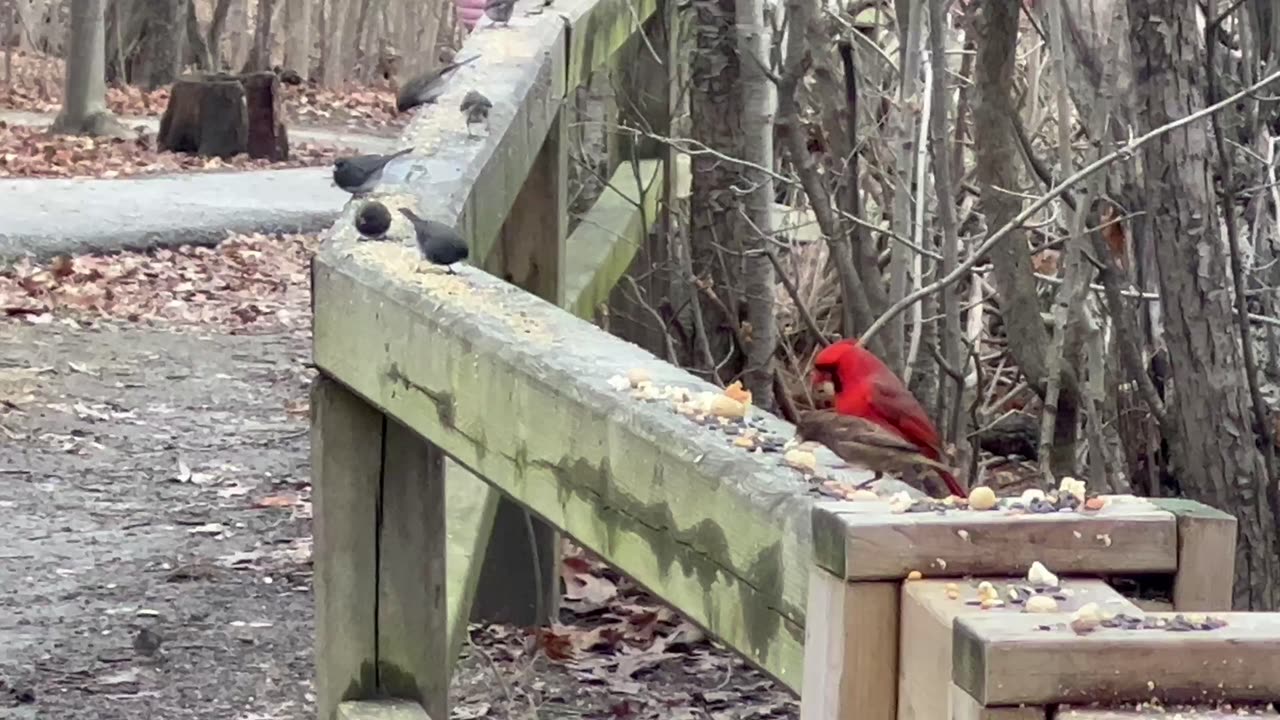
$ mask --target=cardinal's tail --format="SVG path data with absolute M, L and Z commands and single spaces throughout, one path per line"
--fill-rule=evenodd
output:
M 950 493 L 959 497 L 967 497 L 968 493 L 959 483 L 952 473 L 938 468 L 938 474 L 947 486 Z

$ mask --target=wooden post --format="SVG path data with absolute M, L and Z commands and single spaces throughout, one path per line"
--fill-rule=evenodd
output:
M 1173 607 L 1179 611 L 1224 611 L 1232 609 L 1237 525 L 1236 518 L 1227 513 L 1194 501 L 1181 499 L 1152 499 L 1157 506 L 1174 514 L 1177 519 L 1178 567 L 1174 578 L 1173 595 Z
M 530 626 L 547 624 L 557 617 L 560 595 L 560 537 L 554 528 L 505 497 L 499 500 L 471 612 L 473 620 Z M 499 235 L 497 254 L 502 267 L 489 269 L 505 279 L 557 305 L 563 305 L 565 241 L 567 234 L 567 142 L 565 112 L 560 109 Z
M 317 718 L 331 720 L 340 701 L 372 697 L 376 690 L 376 680 L 377 504 L 384 422 L 381 414 L 335 381 L 321 374 L 313 383 L 311 395 L 312 421 L 312 469 L 314 528 L 314 575 L 316 610 Z
M 452 662 L 448 655 L 445 592 L 445 513 L 442 452 L 409 430 L 392 421 L 333 380 L 321 375 L 313 385 L 313 481 L 317 654 L 317 718 L 351 717 L 361 703 L 347 704 L 339 715 L 340 703 L 388 696 L 414 702 L 434 717 L 447 717 L 447 685 Z
M 810 574 L 808 607 L 806 613 L 804 673 L 801 697 L 801 720 L 896 720 L 899 633 L 899 582 L 849 582 L 816 566 Z
M 377 613 L 377 675 L 379 692 L 386 696 L 417 700 L 432 718 L 448 718 L 447 695 L 453 660 L 449 653 L 446 601 L 446 508 L 443 451 L 399 423 L 388 419 L 385 426 L 379 506 Z
M 612 68 L 615 77 L 617 122 L 622 128 L 634 128 L 669 137 L 675 135 L 672 122 L 678 109 L 679 47 L 675 39 L 678 20 L 675 0 L 659 0 L 658 11 L 645 22 L 643 35 L 634 33 L 617 53 Z M 644 218 L 652 231 L 640 246 L 628 271 L 648 298 L 668 298 L 672 291 L 669 273 L 650 271 L 675 260 L 669 250 L 670 210 L 675 200 L 675 153 L 671 145 L 620 129 L 609 140 L 611 172 L 625 164 L 642 160 L 657 159 L 663 162 L 663 201 L 656 212 Z M 609 297 L 608 306 L 611 312 L 609 331 L 642 346 L 660 357 L 665 357 L 666 330 L 650 321 L 650 312 L 631 290 L 630 283 L 623 282 L 615 286 Z

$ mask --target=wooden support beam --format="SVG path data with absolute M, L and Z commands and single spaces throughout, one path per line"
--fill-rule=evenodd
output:
M 850 583 L 819 568 L 814 568 L 810 578 L 805 631 L 805 669 L 801 697 L 801 720 L 892 720 L 896 718 L 899 628 L 899 582 Z
M 1197 502 L 1183 499 L 1153 499 L 1155 505 L 1175 515 L 1178 534 L 1178 568 L 1174 579 L 1173 606 L 1180 611 L 1226 611 L 1232 608 L 1237 530 L 1237 519 L 1229 514 Z
M 1280 646 L 1280 613 L 1224 613 L 1211 616 L 1225 620 L 1226 626 L 1211 630 L 1127 629 L 1101 627 L 1081 635 L 1069 628 L 1067 615 L 1038 615 L 966 616 L 955 620 L 953 681 L 985 706 L 1040 705 L 1080 701 L 1114 703 L 1157 701 L 1163 703 L 1270 702 L 1280 697 L 1280 663 L 1275 662 L 1276 648 Z M 1147 613 L 1146 618 L 1171 621 L 1175 615 Z
M 488 271 L 552 303 L 561 304 L 565 293 L 567 216 L 567 124 L 564 111 L 557 113 L 502 229 L 497 247 L 486 263 Z M 560 535 L 553 527 L 508 498 L 499 498 L 472 609 L 472 619 L 527 627 L 546 625 L 557 619 L 560 596 Z
M 1171 573 L 1177 569 L 1177 535 L 1174 515 L 1136 497 L 1129 501 L 1112 503 L 1097 512 L 1035 514 L 995 511 L 949 510 L 945 513 L 892 513 L 887 502 L 825 503 L 815 508 L 814 527 L 825 538 L 844 538 L 844 542 L 822 543 L 816 559 L 821 566 L 850 580 L 901 579 L 915 569 L 929 576 L 961 577 L 969 574 L 1022 576 L 1037 559 L 1058 574 L 1118 574 L 1138 572 Z
M 646 20 L 656 12 L 659 0 L 561 0 L 554 6 L 569 27 L 569 39 L 566 87 L 572 89 L 584 84 L 592 72 L 607 65 L 616 52 L 635 34 L 641 31 Z
M 314 380 L 311 393 L 314 562 L 316 609 L 316 682 L 318 719 L 331 720 L 340 701 L 372 697 L 376 691 L 377 513 L 384 422 L 382 414 L 323 373 Z
M 340 704 L 337 709 L 336 720 L 431 720 L 431 716 L 417 703 L 411 700 L 393 699 L 347 701 Z
M 643 367 L 657 385 L 678 385 L 696 392 L 714 392 L 714 387 L 488 274 L 464 267 L 456 274 L 414 271 L 411 249 L 392 243 L 358 243 L 335 232 L 322 247 L 315 260 L 315 363 L 538 515 L 644 585 L 790 687 L 799 687 L 803 657 L 803 617 L 812 557 L 810 514 L 814 501 L 800 475 L 782 464 L 779 454 L 747 453 L 727 442 L 724 433 L 695 424 L 666 403 L 643 402 L 609 385 L 612 377 Z M 761 416 L 762 428 L 785 437 L 792 430 L 776 418 Z
M 966 692 L 953 684 L 949 684 L 950 715 L 934 716 L 954 720 L 1048 720 L 1052 718 L 1049 709 L 1042 706 L 989 707 L 984 707 Z
M 446 502 L 443 452 L 398 422 L 386 421 L 379 502 L 377 586 L 377 674 L 379 694 L 414 700 L 433 717 L 448 718 L 447 696 L 453 659 L 449 654 L 446 595 Z
M 565 307 L 579 317 L 590 318 L 596 307 L 607 300 L 614 287 L 630 265 L 638 250 L 646 244 L 650 226 L 656 221 L 663 192 L 663 166 L 660 160 L 645 160 L 638 164 L 624 163 L 613 174 L 610 183 L 576 228 L 566 244 L 573 250 L 566 261 L 567 290 Z
M 989 577 L 954 582 L 950 580 L 922 580 L 905 582 L 901 595 L 901 633 L 898 686 L 898 720 L 932 720 L 951 717 L 953 712 L 949 693 L 937 691 L 940 685 L 950 684 L 952 676 L 952 644 L 953 624 L 956 618 L 983 615 L 1005 615 L 1022 613 L 1023 605 L 1010 602 L 1009 587 L 1027 586 L 1024 579 Z M 1110 612 L 1140 614 L 1139 610 L 1102 580 L 1070 578 L 1061 580 L 1062 599 L 1057 600 L 1060 612 L 1072 612 L 1088 602 L 1095 602 Z M 984 580 L 992 583 L 1004 605 L 987 609 L 971 603 L 978 599 L 976 586 Z

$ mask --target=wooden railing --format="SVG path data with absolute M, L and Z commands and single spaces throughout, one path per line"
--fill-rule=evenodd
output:
M 421 112 L 403 138 L 418 149 L 408 164 L 389 168 L 378 199 L 456 226 L 470 241 L 475 269 L 419 273 L 408 229 L 397 220 L 391 243 L 358 242 L 349 208 L 327 236 L 313 266 L 314 359 L 321 372 L 312 395 L 318 717 L 447 718 L 448 679 L 474 605 L 488 616 L 548 618 L 558 598 L 555 533 L 568 534 L 802 697 L 804 719 L 1045 718 L 1063 698 L 1060 686 L 995 677 L 997 670 L 1035 676 L 1034 664 L 1055 662 L 1031 640 L 1015 666 L 992 663 L 987 649 L 1007 642 L 999 627 L 970 616 L 987 609 L 957 600 L 947 578 L 1021 576 L 1037 560 L 1068 577 L 1078 596 L 1138 611 L 1096 576 L 1156 573 L 1170 576 L 1177 610 L 1229 609 L 1235 522 L 1195 504 L 1116 500 L 1101 511 L 1043 515 L 962 511 L 902 514 L 881 503 L 819 501 L 804 478 L 773 455 L 746 452 L 661 403 L 638 400 L 609 379 L 642 368 L 656 385 L 679 385 L 695 393 L 716 388 L 585 321 L 617 283 L 675 189 L 675 165 L 666 151 L 617 163 L 606 191 L 570 235 L 567 216 L 567 98 L 591 73 L 606 67 L 632 36 L 670 26 L 673 5 L 643 0 L 558 0 L 540 16 L 528 17 L 518 8 L 510 30 L 484 29 L 470 36 L 461 54 L 482 53 L 482 59 L 460 71 L 438 106 Z M 1126 701 L 1147 691 L 1145 683 L 1069 674 L 1076 697 Z M 470 140 L 456 106 L 473 87 L 495 101 L 488 138 Z M 1056 651 L 1079 662 L 1094 650 L 1054 634 Z M 1280 676 L 1253 673 L 1250 686 L 1280 691 Z M 1267 615 L 1247 631 L 1273 638 L 1277 626 Z M 790 426 L 766 414 L 763 429 L 789 437 Z

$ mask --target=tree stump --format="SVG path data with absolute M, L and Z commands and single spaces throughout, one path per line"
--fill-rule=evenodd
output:
M 240 81 L 243 86 L 247 103 L 248 125 L 248 136 L 247 151 L 251 158 L 266 158 L 273 162 L 288 161 L 289 155 L 287 132 L 284 122 L 284 114 L 280 81 L 276 73 L 267 71 L 242 75 Z
M 173 86 L 168 104 L 161 119 L 158 136 L 158 146 L 162 150 L 228 158 L 248 150 L 249 120 L 245 98 L 245 89 L 237 77 L 229 75 L 213 75 L 204 77 L 189 77 L 178 80 Z

